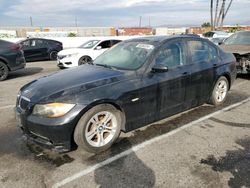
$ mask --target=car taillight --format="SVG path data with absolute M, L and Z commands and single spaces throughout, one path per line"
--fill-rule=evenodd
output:
M 20 49 L 20 45 L 18 44 L 13 44 L 9 47 L 13 50 L 17 50 L 16 51 Z

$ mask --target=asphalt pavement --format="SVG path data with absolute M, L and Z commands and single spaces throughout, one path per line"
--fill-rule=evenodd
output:
M 109 150 L 98 155 L 88 153 L 81 150 L 77 150 L 64 154 L 60 154 L 43 149 L 35 145 L 28 144 L 17 128 L 13 109 L 17 93 L 20 87 L 31 80 L 59 71 L 54 61 L 40 62 L 28 63 L 26 69 L 11 74 L 9 79 L 0 83 L 1 92 L 0 99 L 0 187 L 21 187 L 105 187 L 109 188 L 116 187 L 231 187 L 250 187 L 250 78 L 246 76 L 239 77 L 233 86 L 224 105 L 219 107 L 204 105 L 126 134 L 122 134 L 116 144 Z

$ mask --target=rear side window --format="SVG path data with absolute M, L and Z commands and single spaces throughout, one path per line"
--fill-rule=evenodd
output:
M 191 57 L 191 61 L 192 65 L 193 63 L 195 64 L 204 62 L 208 62 L 209 60 L 209 52 L 208 47 L 204 42 L 200 41 L 188 41 L 187 44 L 188 44 L 188 48 L 190 52 Z
M 112 47 L 111 46 L 111 42 L 109 39 L 108 41 L 104 41 L 99 44 L 98 46 L 101 46 L 102 48 L 103 49 Z
M 112 46 L 116 45 L 118 43 L 122 41 L 118 40 L 112 40 Z
M 214 61 L 218 60 L 219 56 L 218 58 L 218 52 L 216 48 L 211 45 L 208 45 L 209 55 L 210 61 Z
M 36 47 L 45 47 L 46 46 L 46 42 L 42 40 L 36 40 Z
M 191 58 L 191 63 L 194 64 L 205 62 L 208 62 L 213 61 L 218 59 L 218 53 L 216 48 L 203 41 L 188 41 L 187 44 L 188 44 L 188 48 L 190 52 Z

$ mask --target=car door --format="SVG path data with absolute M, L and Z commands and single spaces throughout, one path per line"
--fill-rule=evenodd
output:
M 26 60 L 30 60 L 28 59 L 32 56 L 31 43 L 29 42 L 32 42 L 28 39 L 29 40 L 25 40 L 20 43 L 21 45 L 22 51 L 23 49 L 24 55 Z
M 189 51 L 189 56 L 188 63 L 190 66 L 191 75 L 190 88 L 187 93 L 187 97 L 189 105 L 192 106 L 196 106 L 204 103 L 208 101 L 210 96 L 210 92 L 212 89 L 215 78 L 215 66 L 216 68 L 218 62 L 220 61 L 217 54 L 218 53 L 216 48 L 211 45 L 207 42 L 202 40 L 188 39 L 187 42 L 187 47 Z
M 156 114 L 155 115 L 156 119 L 161 119 L 185 110 L 186 88 L 189 85 L 190 77 L 188 66 L 186 63 L 186 50 L 182 40 L 176 40 L 167 43 L 160 48 L 159 52 L 155 56 L 153 61 L 153 65 L 161 64 L 168 68 L 168 72 L 159 72 L 149 73 L 144 79 L 144 83 L 149 83 L 152 85 L 147 87 L 150 92 L 145 92 L 145 99 L 151 99 L 151 97 L 146 95 L 155 95 L 152 92 L 152 88 L 155 88 L 155 94 L 156 106 L 155 110 Z M 147 102 L 144 103 L 147 104 Z
M 46 58 L 47 51 L 47 47 L 43 41 L 44 40 L 38 39 L 30 39 L 26 41 L 29 41 L 29 46 L 24 46 L 23 49 L 25 56 L 26 59 L 29 60 L 35 60 L 42 59 Z
M 95 51 L 93 55 L 93 59 L 94 59 L 103 53 L 111 47 L 111 40 L 105 40 L 101 42 L 94 48 L 94 52 Z
M 47 42 L 45 40 L 39 39 L 35 39 L 33 42 L 32 40 L 31 43 L 32 48 L 33 47 L 34 54 L 36 59 L 44 59 L 48 58 L 47 47 Z M 32 42 L 35 44 L 32 46 Z

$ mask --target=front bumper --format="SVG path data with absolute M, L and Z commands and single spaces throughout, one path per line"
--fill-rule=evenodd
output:
M 74 67 L 78 66 L 78 60 L 80 59 L 76 58 L 61 58 L 63 59 L 58 58 L 57 61 L 57 66 L 61 68 L 67 68 Z
M 75 145 L 73 139 L 74 129 L 81 115 L 80 116 L 83 107 L 79 105 L 74 107 L 71 111 L 64 116 L 59 118 L 45 118 L 37 116 L 32 115 L 31 113 L 22 111 L 19 106 L 15 110 L 16 114 L 16 118 L 18 123 L 18 126 L 22 131 L 29 141 L 33 142 L 45 148 L 57 151 L 58 152 L 65 152 L 69 151 L 73 149 Z

